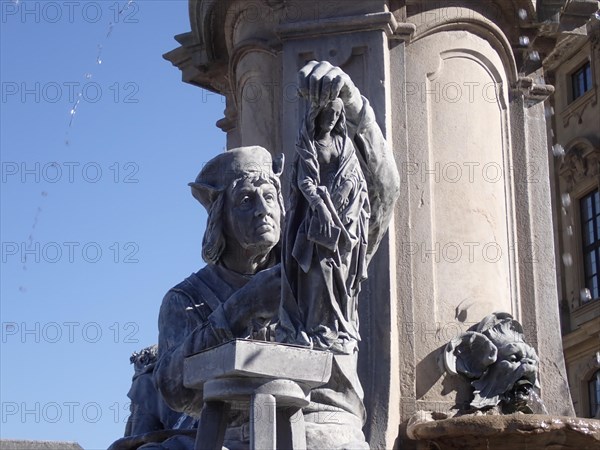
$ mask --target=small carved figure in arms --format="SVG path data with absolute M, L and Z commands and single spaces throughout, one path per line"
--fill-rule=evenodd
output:
M 284 231 L 282 301 L 279 329 L 282 341 L 347 354 L 352 352 L 355 342 L 359 340 L 357 303 L 361 282 L 367 278 L 366 261 L 370 208 L 367 184 L 352 141 L 348 135 L 344 102 L 336 97 L 316 100 L 308 99 L 306 113 L 300 129 L 293 168 L 291 175 L 290 208 Z

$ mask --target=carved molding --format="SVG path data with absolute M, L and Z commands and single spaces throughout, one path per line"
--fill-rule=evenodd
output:
M 573 386 L 578 386 L 578 390 L 584 390 L 583 395 L 587 394 L 587 383 L 595 372 L 600 368 L 600 351 L 596 351 L 594 354 L 592 350 L 591 355 L 589 352 L 581 353 L 574 357 L 571 363 L 572 371 L 576 376 L 572 383 Z
M 577 99 L 570 105 L 561 113 L 562 119 L 563 127 L 568 127 L 571 118 L 576 118 L 578 124 L 582 124 L 582 117 L 584 113 L 588 106 L 594 106 L 597 104 L 597 100 L 596 89 L 591 89 L 582 97 Z
M 456 58 L 466 59 L 474 62 L 483 68 L 490 78 L 494 82 L 495 90 L 494 94 L 501 109 L 505 111 L 507 107 L 505 93 L 505 85 L 503 77 L 499 70 L 485 55 L 478 51 L 471 49 L 452 49 L 443 51 L 440 54 L 439 64 L 435 71 L 427 74 L 428 80 L 434 81 L 440 76 L 443 69 L 444 63 L 448 60 Z
M 231 0 L 221 26 L 224 31 L 224 37 L 227 51 L 232 60 L 235 52 L 241 45 L 252 39 L 247 36 L 243 37 L 244 32 L 239 30 L 251 31 L 251 36 L 259 36 L 261 40 L 275 48 L 281 47 L 277 37 L 274 32 L 276 25 L 280 19 L 277 12 L 283 8 L 283 4 L 276 4 L 277 2 L 265 0 L 256 2 L 250 2 L 246 0 Z
M 578 184 L 589 181 L 598 181 L 600 177 L 600 149 L 593 147 L 589 141 L 582 140 L 578 140 L 571 145 L 569 150 L 567 151 L 559 168 L 560 177 L 564 179 L 567 185 L 567 190 L 570 191 Z
M 204 45 L 196 41 L 192 32 L 188 32 L 174 37 L 182 46 L 164 54 L 163 58 L 170 62 L 182 71 L 182 80 L 193 85 L 198 86 L 213 92 L 222 93 L 227 87 L 227 83 L 225 78 L 227 71 L 227 64 L 223 63 L 211 63 L 207 55 Z
M 600 46 L 600 21 L 589 21 L 587 32 L 593 49 L 597 50 Z
M 481 14 L 470 11 L 467 17 L 457 20 L 453 20 L 444 16 L 439 20 L 429 22 L 425 20 L 420 20 L 415 16 L 409 18 L 410 21 L 423 22 L 424 26 L 417 27 L 416 33 L 410 40 L 413 42 L 439 32 L 457 30 L 469 32 L 486 40 L 497 52 L 501 59 L 510 82 L 516 82 L 518 77 L 517 66 L 514 53 L 511 45 L 505 33 L 493 22 Z
M 234 93 L 233 98 L 235 102 L 235 108 L 239 107 L 239 96 L 243 90 L 236 87 L 242 87 L 238 82 L 237 70 L 238 64 L 246 55 L 254 52 L 263 53 L 273 57 L 277 57 L 277 51 L 265 41 L 256 39 L 242 41 L 233 49 L 229 64 L 229 75 L 230 91 Z
M 599 351 L 589 359 L 588 363 L 591 370 L 595 370 L 600 369 L 600 351 Z
M 227 105 L 224 111 L 224 117 L 216 122 L 216 126 L 222 130 L 222 131 L 227 133 L 233 130 L 237 127 L 238 114 L 237 110 L 229 92 L 226 96 Z
M 537 103 L 544 101 L 555 92 L 555 87 L 549 84 L 535 83 L 533 78 L 529 77 L 519 77 L 518 81 L 513 86 L 513 91 L 522 95 L 526 99 L 526 104 L 530 106 Z
M 351 32 L 380 30 L 386 33 L 391 38 L 408 40 L 414 32 L 416 28 L 413 24 L 407 23 L 398 23 L 392 13 L 388 12 L 381 12 L 354 16 L 339 17 L 283 24 L 277 27 L 276 32 L 279 37 L 283 40 L 299 38 L 304 39 L 333 34 L 351 33 Z
M 585 36 L 577 35 L 567 35 L 563 36 L 560 36 L 553 49 L 543 61 L 544 68 L 548 71 L 555 71 L 559 65 L 568 59 L 572 54 L 575 51 L 585 42 Z

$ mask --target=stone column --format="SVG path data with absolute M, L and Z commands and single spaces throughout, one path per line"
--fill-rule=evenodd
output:
M 278 34 L 282 42 L 283 60 L 283 86 L 296 86 L 298 70 L 311 60 L 328 61 L 348 73 L 363 95 L 367 97 L 374 108 L 378 123 L 389 143 L 393 141 L 392 111 L 394 107 L 392 100 L 395 90 L 390 87 L 401 79 L 401 72 L 391 73 L 389 50 L 391 45 L 400 53 L 404 40 L 415 29 L 411 25 L 399 24 L 391 13 L 385 10 L 384 3 L 370 1 L 352 14 L 346 10 L 343 17 L 313 17 L 314 11 L 300 8 L 303 2 L 295 2 L 296 10 L 305 12 L 302 20 L 280 24 Z M 364 430 L 372 448 L 390 448 L 394 443 L 400 418 L 398 406 L 400 399 L 398 366 L 402 351 L 396 325 L 396 319 L 398 303 L 395 297 L 397 290 L 393 267 L 397 264 L 394 244 L 395 232 L 391 231 L 382 243 L 369 268 L 369 278 L 363 286 L 360 298 L 359 309 L 362 340 L 359 355 L 359 374 L 365 395 L 364 403 L 372 418 L 376 416 L 377 420 L 368 420 Z M 285 122 L 282 137 L 285 152 L 291 162 L 297 137 L 301 106 L 300 100 L 287 97 L 290 93 L 290 89 L 284 91 L 283 114 Z M 368 15 L 365 10 L 366 6 L 373 8 Z M 393 223 L 389 230 L 395 230 Z
M 536 85 L 531 78 L 519 79 L 513 102 L 513 124 L 517 138 L 516 143 L 523 151 L 514 154 L 518 187 L 515 192 L 517 231 L 515 246 L 519 265 L 520 311 L 527 342 L 535 347 L 540 358 L 540 377 L 542 397 L 549 413 L 570 416 L 574 415 L 566 374 L 560 331 L 560 319 L 556 273 L 556 250 L 554 245 L 549 160 L 552 156 L 548 149 L 546 121 L 543 101 L 554 92 L 554 87 L 541 84 Z
M 396 122 L 401 133 L 405 122 L 407 132 L 406 157 L 398 159 L 406 185 L 396 208 L 397 253 L 401 262 L 397 272 L 401 341 L 408 352 L 400 369 L 402 395 L 401 412 L 403 421 L 414 411 L 422 409 L 444 412 L 456 403 L 469 402 L 470 390 L 462 391 L 452 378 L 445 376 L 439 366 L 438 355 L 443 345 L 475 322 L 494 311 L 507 311 L 523 323 L 529 339 L 541 355 L 542 395 L 550 413 L 570 415 L 572 411 L 562 356 L 556 287 L 545 119 L 541 101 L 553 92 L 552 88 L 518 74 L 524 70 L 527 29 L 507 34 L 508 24 L 517 24 L 533 12 L 529 9 L 501 8 L 494 2 L 445 8 L 423 2 L 415 2 L 419 5 L 409 12 L 408 21 L 415 24 L 416 31 L 406 49 L 406 83 L 403 90 L 407 113 L 399 107 Z M 394 147 L 404 146 L 404 140 L 395 135 Z

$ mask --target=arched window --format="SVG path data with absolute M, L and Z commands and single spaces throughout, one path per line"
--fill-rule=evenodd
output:
M 589 400 L 590 410 L 590 417 L 595 418 L 600 418 L 600 370 L 597 370 L 592 376 L 588 383 Z
M 600 191 L 597 189 L 580 199 L 580 205 L 583 241 L 583 248 L 585 280 L 585 287 L 590 294 L 582 298 L 582 302 L 600 298 Z

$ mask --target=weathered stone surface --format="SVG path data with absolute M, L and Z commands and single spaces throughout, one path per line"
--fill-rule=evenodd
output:
M 57 441 L 44 441 L 22 440 L 12 440 L 8 439 L 6 440 L 0 440 L 0 450 L 84 450 L 79 444 L 73 442 Z
M 537 393 L 531 391 L 535 388 L 539 388 L 538 375 L 539 359 L 534 349 L 524 341 L 522 326 L 507 313 L 495 313 L 486 317 L 467 331 L 449 342 L 444 351 L 444 364 L 448 372 L 454 375 L 461 374 L 466 382 L 469 382 L 474 389 L 474 397 L 470 404 L 470 408 L 481 409 L 491 408 L 502 402 L 503 412 L 511 412 L 520 411 L 529 413 L 544 412 L 535 410 L 531 400 L 537 399 Z
M 331 373 L 332 361 L 332 353 L 275 343 L 261 342 L 238 339 L 188 357 L 184 363 L 184 385 L 189 388 L 200 389 L 206 381 L 216 378 L 235 377 L 243 378 L 248 377 L 283 379 L 295 380 L 313 388 L 328 382 Z
M 555 416 L 523 414 L 519 413 L 508 415 L 469 415 L 446 419 L 434 420 L 429 413 L 419 412 L 409 423 L 407 432 L 410 438 L 424 443 L 434 443 L 439 450 L 452 449 L 474 449 L 481 448 L 498 450 L 510 448 L 512 450 L 557 450 L 562 449 L 585 450 L 594 450 L 600 447 L 600 420 Z
M 317 351 L 278 343 L 256 342 L 245 340 L 235 340 L 186 358 L 184 369 L 184 384 L 188 387 L 202 390 L 205 403 L 198 426 L 197 448 L 208 449 L 218 448 L 223 445 L 230 412 L 234 403 L 239 408 L 246 404 L 249 410 L 250 448 L 288 448 L 298 450 L 306 450 L 306 432 L 302 408 L 309 405 L 310 389 L 325 384 L 330 378 L 333 355 L 329 352 Z

